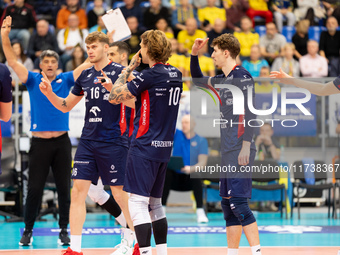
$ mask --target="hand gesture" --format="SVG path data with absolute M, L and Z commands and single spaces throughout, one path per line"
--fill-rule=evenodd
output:
M 101 72 L 103 76 L 96 77 L 100 80 L 98 81 L 101 81 L 102 86 L 106 88 L 110 93 L 113 86 L 112 81 L 105 73 L 105 71 L 104 73 L 102 69 Z
M 280 71 L 274 71 L 270 72 L 270 78 L 274 79 L 278 79 L 280 81 L 278 82 L 284 83 L 284 79 L 291 78 L 293 77 L 291 76 L 286 73 L 280 68 Z
M 132 71 L 129 76 L 128 78 L 127 76 L 127 81 L 129 82 L 136 78 L 133 74 Z M 127 68 L 126 67 L 122 70 L 121 74 L 117 75 L 120 77 L 123 73 L 125 73 Z
M 41 78 L 41 84 L 40 82 L 39 87 L 42 93 L 46 96 L 50 95 L 52 92 L 52 87 L 50 82 L 45 73 L 42 70 L 41 74 L 43 75 L 43 78 Z
M 1 36 L 4 37 L 2 36 L 7 36 L 7 38 L 11 30 L 12 22 L 12 18 L 11 16 L 7 16 L 3 21 L 1 28 Z
M 130 70 L 133 70 L 140 65 L 141 61 L 141 57 L 140 56 L 141 50 L 139 50 L 132 58 L 130 63 L 129 66 Z
M 198 38 L 197 38 L 194 43 L 192 47 L 192 52 L 191 54 L 195 56 L 197 55 L 199 50 L 203 48 L 206 44 L 208 42 L 209 38 L 204 39 Z

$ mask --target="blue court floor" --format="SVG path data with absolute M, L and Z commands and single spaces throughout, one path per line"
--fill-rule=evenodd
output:
M 297 214 L 294 215 L 293 219 L 281 219 L 279 213 L 264 213 L 254 212 L 256 218 L 259 226 L 261 246 L 278 246 L 338 246 L 340 250 L 340 219 L 328 219 L 326 212 L 308 213 L 302 213 L 301 220 L 297 220 Z M 226 247 L 225 225 L 222 213 L 208 213 L 209 224 L 197 224 L 195 213 L 167 213 L 169 224 L 168 247 Z M 10 223 L 5 222 L 3 217 L 0 216 L 0 255 L 2 250 L 43 249 L 61 249 L 62 247 L 57 244 L 58 234 L 58 225 L 52 216 L 45 216 L 46 222 L 36 222 L 33 234 L 34 239 L 32 247 L 24 248 L 18 245 L 24 226 L 24 222 Z M 120 242 L 119 228 L 115 223 L 114 219 L 110 217 L 107 213 L 92 213 L 87 215 L 86 222 L 84 226 L 82 243 L 83 248 L 108 248 L 113 247 Z M 247 239 L 242 235 L 240 246 L 248 247 Z

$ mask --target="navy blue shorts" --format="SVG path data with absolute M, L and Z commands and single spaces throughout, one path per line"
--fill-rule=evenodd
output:
M 90 180 L 93 184 L 97 184 L 98 179 L 100 176 L 104 185 L 117 186 L 122 186 L 124 183 L 126 160 L 128 149 L 127 147 L 122 146 L 111 143 L 100 142 L 81 139 L 80 140 L 75 156 L 74 161 L 74 165 L 72 175 L 72 179 Z
M 165 179 L 167 167 L 167 162 L 158 162 L 150 160 L 144 158 L 139 156 L 133 155 L 129 153 L 127 158 L 126 171 L 125 181 L 123 189 L 127 192 L 147 197 L 151 197 L 160 198 L 162 197 Z
M 251 198 L 252 186 L 252 181 L 251 177 L 252 175 L 251 171 L 246 172 L 244 170 L 250 169 L 248 167 L 252 166 L 254 162 L 256 151 L 254 150 L 250 150 L 249 165 L 248 163 L 247 168 L 242 169 L 244 172 L 241 172 L 241 166 L 238 163 L 238 156 L 241 150 L 232 151 L 224 154 L 222 154 L 222 160 L 221 165 L 230 171 L 221 174 L 220 183 L 220 197 L 240 197 Z

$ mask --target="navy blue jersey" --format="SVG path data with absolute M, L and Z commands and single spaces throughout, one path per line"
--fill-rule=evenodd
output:
M 248 71 L 241 66 L 235 66 L 226 78 L 224 74 L 213 77 L 212 76 L 211 83 L 214 88 L 216 84 L 224 84 L 233 85 L 239 88 L 243 92 L 244 100 L 245 114 L 241 115 L 233 115 L 233 96 L 230 90 L 226 88 L 219 89 L 219 93 L 222 103 L 220 106 L 220 115 L 221 119 L 227 120 L 227 124 L 220 124 L 221 140 L 221 152 L 224 153 L 235 150 L 241 150 L 243 140 L 251 142 L 251 149 L 255 149 L 255 145 L 253 139 L 253 128 L 248 126 L 247 122 L 256 116 L 249 111 L 248 104 L 247 88 L 250 87 L 253 92 L 253 103 L 255 98 L 254 87 L 254 80 Z
M 12 80 L 10 72 L 6 65 L 0 63 L 0 102 L 8 103 L 12 101 Z M 1 159 L 2 148 L 2 144 L 1 125 L 0 127 L 0 157 Z M 1 170 L 1 164 L 0 167 L 0 175 L 2 171 Z
M 333 82 L 333 83 L 340 91 L 340 76 L 338 76 Z
M 113 142 L 122 145 L 127 146 L 128 126 L 126 119 L 126 108 L 123 104 L 115 105 L 111 104 L 108 100 L 110 92 L 105 89 L 101 84 L 100 80 L 97 77 L 102 75 L 100 71 L 96 71 L 94 66 L 83 71 L 75 83 L 72 93 L 77 96 L 85 96 L 86 111 L 85 113 L 84 126 L 82 132 L 81 138 L 91 140 L 107 142 Z M 123 69 L 123 66 L 112 62 L 107 65 L 103 70 L 112 81 L 114 83 Z
M 147 159 L 159 162 L 166 162 L 169 160 L 173 143 L 178 110 L 182 89 L 182 73 L 176 68 L 170 65 L 166 65 L 158 63 L 152 67 L 144 70 L 132 81 L 127 84 L 129 91 L 137 98 L 135 111 L 134 128 L 130 149 L 131 154 L 143 157 Z

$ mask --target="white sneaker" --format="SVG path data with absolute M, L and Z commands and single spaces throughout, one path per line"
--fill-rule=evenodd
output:
M 196 212 L 197 216 L 197 222 L 200 223 L 208 223 L 209 221 L 205 213 L 203 208 L 197 208 Z
M 114 252 L 109 255 L 132 255 L 133 249 L 128 245 L 128 241 L 126 239 L 122 239 L 120 244 L 118 244 L 118 245 L 114 247 L 118 249 Z

